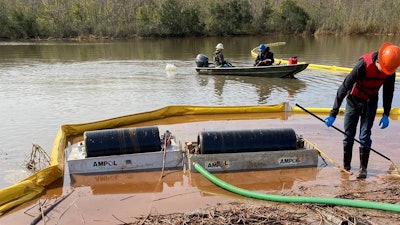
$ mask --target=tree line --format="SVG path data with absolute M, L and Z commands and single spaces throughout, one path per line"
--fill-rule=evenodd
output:
M 258 35 L 274 33 L 287 34 L 333 34 L 352 35 L 369 34 L 400 35 L 400 23 L 396 20 L 400 7 L 397 0 L 332 0 L 328 1 L 320 0 L 204 0 L 60 0 L 0 0 L 0 38 L 5 39 L 89 38 L 121 38 L 144 37 L 220 36 L 235 35 Z

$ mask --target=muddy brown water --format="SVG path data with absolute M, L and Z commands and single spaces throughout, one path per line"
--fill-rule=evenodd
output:
M 140 216 L 176 213 L 180 212 L 187 213 L 194 212 L 200 209 L 234 201 L 249 202 L 260 202 L 227 191 L 213 184 L 200 174 L 182 170 L 166 170 L 163 175 L 161 171 L 141 172 L 132 172 L 84 175 L 75 175 L 68 177 L 49 188 L 45 195 L 13 210 L 0 218 L 0 224 L 29 224 L 39 213 L 39 203 L 46 204 L 51 204 L 63 193 L 68 193 L 73 190 L 72 194 L 48 213 L 45 224 L 119 224 L 123 221 L 131 222 Z M 334 197 L 349 192 L 362 192 L 382 182 L 382 177 L 391 176 L 387 172 L 391 163 L 376 154 L 371 153 L 367 180 L 358 181 L 354 175 L 345 176 L 334 166 L 328 161 L 319 158 L 318 168 L 303 168 L 260 171 L 249 171 L 226 173 L 216 173 L 215 176 L 235 186 L 262 193 L 287 195 L 298 194 L 308 196 Z M 188 116 L 192 122 L 176 123 L 179 118 L 169 118 L 159 123 L 160 132 L 169 129 L 180 141 L 195 141 L 199 130 L 221 130 L 264 128 L 293 128 L 296 132 L 315 144 L 341 166 L 342 154 L 341 146 L 342 134 L 330 128 L 326 128 L 324 124 L 306 114 L 289 115 L 283 114 L 277 114 L 254 116 L 253 120 L 244 120 L 239 118 L 231 119 L 221 116 L 221 120 L 213 121 L 207 121 L 205 116 L 194 117 Z M 400 121 L 392 121 L 387 129 L 382 130 L 377 127 L 380 118 L 377 118 L 372 133 L 374 149 L 388 156 L 395 162 L 399 162 L 397 134 L 400 129 Z M 352 172 L 356 172 L 359 164 L 357 149 L 355 147 Z M 343 127 L 343 118 L 339 117 L 335 123 L 338 128 Z M 144 122 L 143 126 L 152 125 Z

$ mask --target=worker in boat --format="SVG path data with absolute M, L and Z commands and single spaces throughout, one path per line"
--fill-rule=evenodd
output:
M 383 89 L 382 93 L 383 97 L 383 114 L 380 120 L 379 125 L 382 130 L 389 126 L 389 115 L 391 110 L 395 81 L 395 73 L 400 64 L 400 47 L 387 42 L 380 47 L 378 52 L 372 52 L 362 55 L 357 63 L 352 70 L 346 77 L 338 89 L 330 115 L 325 119 L 325 123 L 328 127 L 332 126 L 338 113 L 343 100 L 346 96 L 346 105 L 344 117 L 344 127 L 345 133 L 343 141 L 343 163 L 344 167 L 347 171 L 351 170 L 352 151 L 358 122 L 360 120 L 359 141 L 361 144 L 359 148 L 360 166 L 359 172 L 356 178 L 363 179 L 367 177 L 367 167 L 372 143 L 371 138 L 371 129 L 373 125 L 378 105 L 378 92 L 382 85 Z
M 254 67 L 255 66 L 269 66 L 273 64 L 274 62 L 274 56 L 272 52 L 270 52 L 270 48 L 269 47 L 264 45 L 265 44 L 260 44 L 259 49 L 259 53 L 255 61 Z
M 222 52 L 224 48 L 222 43 L 218 43 L 216 47 L 216 51 L 213 54 L 213 59 L 215 67 L 232 67 L 232 65 L 228 62 L 224 60 L 223 52 Z

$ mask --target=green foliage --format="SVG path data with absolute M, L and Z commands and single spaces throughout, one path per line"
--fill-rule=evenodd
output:
M 11 12 L 10 25 L 11 30 L 13 30 L 12 37 L 13 38 L 21 39 L 22 38 L 34 38 L 38 35 L 38 31 L 36 21 L 36 16 L 33 14 L 22 9 L 18 8 L 16 8 Z
M 310 18 L 308 14 L 300 7 L 297 4 L 294 0 L 286 0 L 282 1 L 280 18 L 282 27 L 284 28 L 284 32 L 291 33 L 299 33 L 304 32 L 306 28 L 309 20 Z
M 181 14 L 182 18 L 183 28 L 183 33 L 181 34 L 190 35 L 200 35 L 203 33 L 205 25 L 200 19 L 200 12 L 197 7 L 194 7 L 190 8 L 184 8 Z
M 262 33 L 267 32 L 272 30 L 271 27 L 272 24 L 270 22 L 273 16 L 273 12 L 274 12 L 270 3 L 269 2 L 265 2 L 267 3 L 263 4 L 261 12 L 259 17 L 256 17 L 254 21 L 253 20 L 253 25 L 255 28 L 255 30 L 257 30 Z
M 210 18 L 206 24 L 209 31 L 218 35 L 225 35 L 245 33 L 244 29 L 247 25 L 251 23 L 253 18 L 251 14 L 250 6 L 249 1 L 239 0 L 233 0 L 225 2 L 215 2 L 209 5 L 209 14 Z
M 164 0 L 159 4 L 150 1 L 139 6 L 136 10 L 135 16 L 137 33 L 141 36 L 174 36 L 197 35 L 202 34 L 205 25 L 200 20 L 200 13 L 196 5 L 182 4 L 182 2 L 177 0 Z
M 159 32 L 161 35 L 170 36 L 183 36 L 184 18 L 182 18 L 182 13 L 183 9 L 181 3 L 176 0 L 164 0 L 163 3 L 158 6 L 156 10 L 156 15 L 158 15 L 157 21 L 158 25 Z
M 140 36 L 149 36 L 152 34 L 157 32 L 156 25 L 154 21 L 153 23 L 153 9 L 157 6 L 151 2 L 150 3 L 144 4 L 140 6 L 136 9 L 135 17 L 136 27 L 137 34 Z
M 376 33 L 400 35 L 400 24 L 396 20 L 400 6 L 396 0 L 354 0 L 350 1 L 336 0 L 325 1 L 317 0 L 212 0 L 103 0 L 8 0 L 0 2 L 0 38 L 22 39 L 33 38 L 65 38 L 88 37 L 106 37 L 127 38 L 135 36 L 159 36 L 163 37 L 178 36 L 221 35 L 281 33 L 307 33 L 316 34 L 327 33 L 360 34 Z
M 219 35 L 223 35 L 227 33 L 229 33 L 230 27 L 230 22 L 226 19 L 228 19 L 225 15 L 224 11 L 224 7 L 220 4 L 216 2 L 210 5 L 210 15 L 209 19 L 206 24 L 207 24 L 208 31 L 215 33 Z
M 4 2 L 0 2 L 0 38 L 6 38 L 11 36 L 10 28 L 10 26 L 11 28 L 9 19 L 7 15 L 9 14 L 8 9 L 5 4 Z

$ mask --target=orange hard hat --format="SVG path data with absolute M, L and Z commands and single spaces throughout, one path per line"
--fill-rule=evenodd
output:
M 384 42 L 386 43 L 383 43 L 379 50 L 378 56 L 378 60 L 381 67 L 381 69 L 385 74 L 390 75 L 395 73 L 397 69 L 400 65 L 400 49 L 399 47 L 388 42 Z

